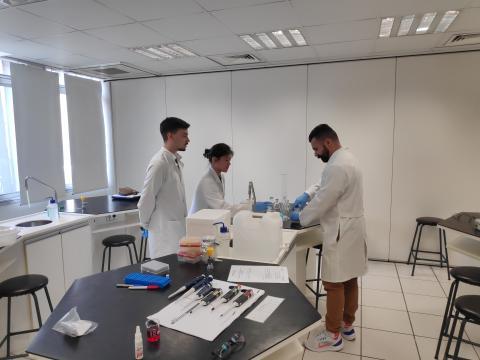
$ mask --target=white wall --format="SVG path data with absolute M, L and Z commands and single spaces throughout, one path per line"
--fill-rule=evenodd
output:
M 248 180 L 254 180 L 258 198 L 281 195 L 282 180 L 280 174 L 288 172 L 287 189 L 290 200 L 319 178 L 324 165 L 313 157 L 306 138 L 310 130 L 319 123 L 330 123 L 338 132 L 342 142 L 356 154 L 363 168 L 370 257 L 406 261 L 417 215 L 446 217 L 458 211 L 478 210 L 480 192 L 474 189 L 480 174 L 480 167 L 475 167 L 479 146 L 480 82 L 478 68 L 480 53 L 471 53 L 423 56 L 241 71 L 112 82 L 113 112 L 113 126 L 117 183 L 140 188 L 148 160 L 161 145 L 158 125 L 165 115 L 182 117 L 193 125 L 190 130 L 192 143 L 185 154 L 185 180 L 189 199 L 207 163 L 202 157 L 203 149 L 218 141 L 232 142 L 235 153 L 227 191 L 237 202 L 245 198 Z

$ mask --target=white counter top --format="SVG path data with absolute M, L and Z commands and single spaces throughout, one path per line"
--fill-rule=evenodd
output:
M 82 214 L 60 213 L 59 220 L 53 222 L 45 225 L 30 227 L 19 227 L 20 231 L 17 238 L 17 242 L 8 246 L 1 248 L 0 251 L 1 252 L 21 241 L 30 239 L 63 229 L 64 228 L 80 224 L 84 222 L 87 224 L 92 215 Z M 35 220 L 48 220 L 46 212 L 40 212 L 29 215 L 10 219 L 0 222 L 0 226 L 16 226 L 16 224 L 23 222 Z

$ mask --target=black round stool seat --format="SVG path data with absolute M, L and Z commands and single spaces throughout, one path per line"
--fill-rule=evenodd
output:
M 466 317 L 474 320 L 479 323 L 480 319 L 480 295 L 466 295 L 458 297 L 455 301 L 455 306 L 459 312 L 463 314 Z
M 102 241 L 102 244 L 107 247 L 116 247 L 127 246 L 135 242 L 135 237 L 131 235 L 122 234 L 120 235 L 116 235 L 110 236 L 106 238 Z
M 467 283 L 468 284 L 476 286 L 480 286 L 480 267 L 459 266 L 461 267 L 455 267 L 451 269 L 450 273 L 456 280 Z
M 29 274 L 15 277 L 4 281 L 0 283 L 0 297 L 13 297 L 20 296 L 28 294 L 33 293 L 45 287 L 48 283 L 48 279 L 46 276 L 35 274 Z
M 435 217 L 420 217 L 416 219 L 416 222 L 423 225 L 432 226 L 437 226 L 438 224 L 442 219 Z

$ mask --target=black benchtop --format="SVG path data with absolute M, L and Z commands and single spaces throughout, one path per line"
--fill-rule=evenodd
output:
M 72 199 L 59 202 L 59 209 L 61 212 L 85 214 L 98 215 L 132 210 L 136 210 L 137 208 L 138 199 L 134 200 L 121 200 L 113 199 L 108 195 L 105 196 L 89 197 L 85 199 L 83 209 L 82 206 L 82 201 L 79 199 Z
M 246 336 L 246 345 L 243 350 L 231 356 L 231 360 L 249 359 L 258 355 L 321 319 L 321 316 L 292 282 L 286 284 L 248 283 L 249 286 L 264 289 L 267 294 L 285 299 L 264 324 L 249 320 L 244 317 L 251 309 L 235 321 L 212 342 L 208 341 L 164 327 L 160 328 L 161 339 L 158 346 L 152 346 L 146 342 L 144 322 L 147 316 L 153 314 L 170 303 L 167 296 L 190 279 L 205 271 L 205 264 L 186 264 L 178 263 L 175 254 L 158 259 L 169 264 L 172 283 L 169 287 L 160 291 L 134 291 L 115 287 L 115 283 L 122 283 L 125 275 L 131 272 L 139 271 L 139 265 L 134 265 L 86 277 L 75 281 L 28 347 L 27 352 L 49 358 L 78 360 L 113 359 L 134 359 L 134 339 L 135 325 L 141 326 L 144 342 L 144 359 L 210 359 L 210 352 L 238 330 Z M 95 321 L 99 324 L 97 329 L 92 333 L 80 338 L 70 338 L 52 330 L 53 325 L 75 305 L 82 319 Z M 213 275 L 216 279 L 227 280 L 231 264 L 260 265 L 263 264 L 232 260 L 225 260 L 215 263 Z M 253 308 L 263 300 L 261 297 Z
M 480 231 L 475 229 L 474 224 L 474 218 L 480 218 L 480 213 L 476 212 L 460 212 L 462 213 L 455 214 L 447 219 L 439 221 L 439 225 L 453 230 L 455 230 L 473 236 L 480 237 Z

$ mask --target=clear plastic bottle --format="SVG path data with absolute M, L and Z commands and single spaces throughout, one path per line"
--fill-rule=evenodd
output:
M 143 341 L 142 336 L 140 330 L 140 326 L 137 325 L 136 327 L 134 344 L 135 350 L 135 359 L 138 360 L 143 359 Z
M 47 214 L 48 218 L 52 221 L 57 221 L 59 218 L 58 204 L 56 203 L 55 199 L 51 198 L 47 206 Z

